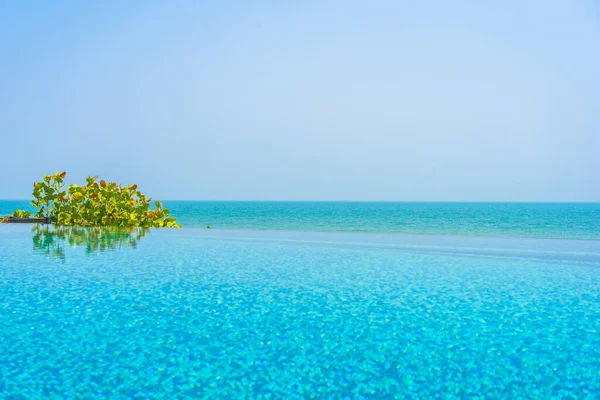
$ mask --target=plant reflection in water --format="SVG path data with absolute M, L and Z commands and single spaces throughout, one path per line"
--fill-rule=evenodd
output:
M 129 227 L 96 227 L 62 226 L 36 225 L 32 229 L 33 251 L 42 253 L 48 257 L 65 260 L 65 245 L 75 248 L 81 246 L 85 247 L 85 252 L 89 255 L 110 250 L 115 250 L 124 247 L 130 247 L 135 248 L 140 239 L 144 237 L 149 232 L 149 228 Z

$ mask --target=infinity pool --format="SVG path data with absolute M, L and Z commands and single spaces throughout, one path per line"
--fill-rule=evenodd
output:
M 32 231 L 30 226 L 0 225 L 0 398 L 23 399 L 82 398 L 88 399 L 279 398 L 442 398 L 446 399 L 523 398 L 596 398 L 600 392 L 600 241 L 471 238 L 347 233 L 306 233 L 198 230 L 194 229 L 140 231 L 123 233 L 82 230 Z

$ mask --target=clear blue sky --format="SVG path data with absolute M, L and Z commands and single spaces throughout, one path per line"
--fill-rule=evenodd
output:
M 486 1 L 211 1 L 46 1 L 6 0 L 0 1 L 0 199 L 29 198 L 33 181 L 46 173 L 65 170 L 75 182 L 90 174 L 125 183 L 137 183 L 148 195 L 162 199 L 351 200 L 600 201 L 600 3 L 594 0 Z

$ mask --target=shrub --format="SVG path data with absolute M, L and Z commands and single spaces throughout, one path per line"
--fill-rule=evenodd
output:
M 31 214 L 29 211 L 21 210 L 15 210 L 12 216 L 16 218 L 30 218 Z
M 50 217 L 53 223 L 60 225 L 140 227 L 181 227 L 176 222 L 175 218 L 171 217 L 169 210 L 164 208 L 161 202 L 154 202 L 156 209 L 150 209 L 151 198 L 147 197 L 139 191 L 137 185 L 121 186 L 114 182 L 99 181 L 97 176 L 87 178 L 84 186 L 72 184 L 65 191 L 65 182 L 66 172 L 60 172 L 53 175 L 45 175 L 42 181 L 34 183 L 33 195 L 34 199 L 31 203 L 36 209 L 35 218 Z

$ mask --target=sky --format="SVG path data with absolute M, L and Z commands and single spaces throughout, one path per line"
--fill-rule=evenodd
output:
M 129 185 L 135 183 L 148 195 L 162 199 L 253 200 L 510 201 L 600 201 L 600 3 L 594 0 L 420 1 L 152 1 L 51 1 L 1 0 L 0 15 L 0 199 L 29 199 L 33 182 L 49 172 L 68 171 L 67 181 L 81 183 L 88 174 Z

